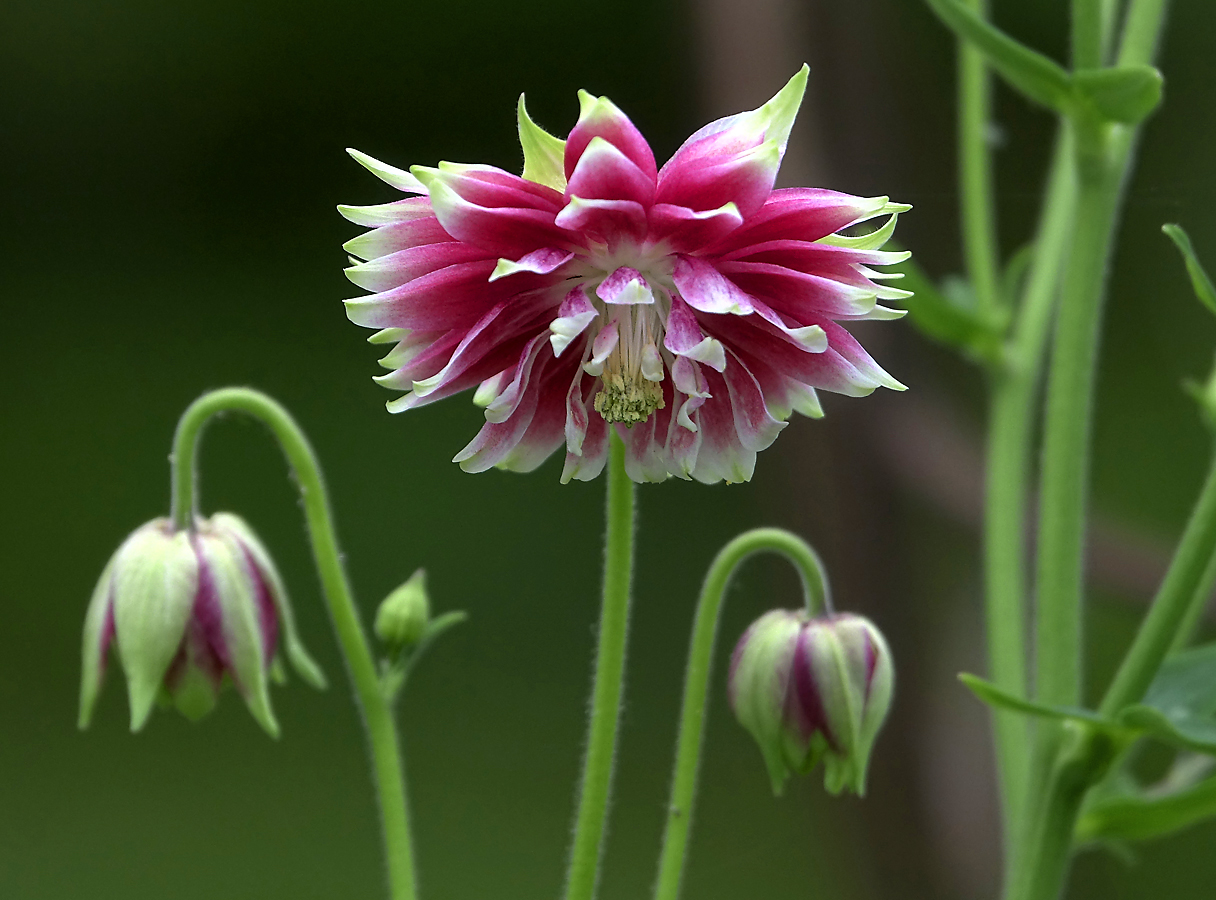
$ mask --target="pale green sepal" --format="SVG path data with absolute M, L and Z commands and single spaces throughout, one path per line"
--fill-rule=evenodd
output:
M 82 668 L 78 726 L 81 730 L 88 728 L 101 686 L 105 663 L 102 653 L 101 641 L 112 598 L 111 579 L 116 557 L 112 557 L 106 566 L 93 592 L 86 614 L 83 631 L 82 652 Z
M 1211 312 L 1216 313 L 1216 288 L 1195 253 L 1189 237 L 1183 228 L 1176 224 L 1164 224 L 1161 229 L 1174 243 L 1182 255 L 1195 295 Z
M 347 220 L 359 225 L 374 228 L 413 220 L 431 215 L 431 209 L 425 204 L 404 204 L 399 200 L 387 203 L 363 206 L 341 204 L 337 206 L 338 212 Z M 348 245 L 360 239 L 356 238 L 343 245 L 344 249 L 354 253 Z
M 215 599 L 219 606 L 223 637 L 228 651 L 230 672 L 253 717 L 271 737 L 279 737 L 279 727 L 270 706 L 268 681 L 256 601 L 252 590 L 253 582 L 242 548 L 235 535 L 226 530 L 216 529 L 214 533 L 198 533 L 199 550 L 208 565 L 214 588 Z
M 791 381 L 789 385 L 790 402 L 793 410 L 805 416 L 815 419 L 823 418 L 825 414 L 815 389 L 798 382 Z
M 1105 120 L 1127 124 L 1136 124 L 1142 121 L 1158 107 L 1162 97 L 1163 77 L 1157 69 L 1148 65 L 1136 65 L 1107 68 L 1077 70 L 1072 76 L 1073 85 L 1079 97 L 1088 102 Z
M 509 370 L 500 373 L 480 383 L 474 394 L 473 401 L 474 405 L 484 408 L 490 405 L 499 395 L 509 382 L 511 374 Z
M 398 328 L 395 327 L 382 329 L 374 333 L 366 339 L 369 344 L 377 344 L 396 343 L 408 337 L 411 332 L 409 328 Z
M 804 96 L 809 74 L 809 67 L 806 63 L 787 83 L 782 89 L 760 108 L 743 115 L 753 119 L 763 131 L 766 141 L 773 141 L 779 146 L 778 155 L 783 154 L 797 114 Z
M 404 192 L 418 194 L 428 194 L 427 188 L 415 175 L 377 160 L 370 156 L 352 148 L 348 148 L 347 152 L 358 162 L 386 183 Z
M 157 520 L 136 531 L 118 551 L 113 575 L 115 636 L 121 662 L 127 679 L 132 731 L 139 731 L 145 724 L 156 702 L 167 669 L 180 648 L 193 607 L 198 581 L 198 563 L 186 532 L 173 532 L 168 520 Z
M 519 137 L 524 156 L 523 178 L 552 188 L 560 192 L 565 192 L 567 183 L 564 171 L 564 158 L 565 142 L 543 130 L 532 121 L 526 110 L 525 97 L 521 94 L 518 102 L 517 115 Z
M 897 223 L 898 213 L 890 211 L 890 207 L 899 205 L 885 202 L 887 198 L 877 198 L 883 200 L 885 205 L 873 215 L 879 215 L 890 212 L 889 217 L 885 223 L 877 229 L 864 235 L 852 236 L 837 234 L 828 235 L 818 240 L 817 243 L 846 249 L 863 251 L 878 250 L 886 244 L 893 234 Z
M 213 525 L 233 531 L 254 560 L 262 576 L 268 584 L 274 602 L 286 653 L 291 666 L 302 679 L 317 689 L 326 689 L 327 679 L 320 667 L 306 650 L 299 635 L 292 605 L 283 580 L 268 551 L 245 520 L 232 513 L 217 513 L 209 519 Z M 401 331 L 407 329 L 391 329 Z
M 885 307 L 877 304 L 866 317 L 867 320 L 878 321 L 884 321 L 897 320 L 904 317 L 908 314 L 909 310 L 905 309 L 896 309 Z M 910 292 L 900 292 L 891 299 L 913 296 Z

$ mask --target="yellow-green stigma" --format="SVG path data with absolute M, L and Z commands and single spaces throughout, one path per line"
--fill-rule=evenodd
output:
M 662 388 L 659 383 L 643 378 L 627 378 L 615 373 L 611 374 L 605 373 L 602 379 L 603 388 L 594 397 L 594 409 L 609 423 L 623 423 L 628 427 L 645 421 L 654 411 L 665 407 Z

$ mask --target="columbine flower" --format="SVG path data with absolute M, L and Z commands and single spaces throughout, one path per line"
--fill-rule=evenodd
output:
M 243 696 L 254 718 L 273 736 L 279 732 L 269 701 L 268 683 L 272 675 L 281 675 L 277 661 L 278 634 L 282 626 L 287 656 L 302 678 L 321 688 L 325 679 L 298 639 L 282 582 L 267 552 L 243 519 L 223 512 L 200 522 L 193 531 L 176 531 L 170 519 L 155 519 L 133 532 L 114 555 L 101 576 L 89 606 L 84 627 L 80 727 L 87 727 L 100 689 L 110 646 L 114 645 L 127 678 L 132 731 L 143 728 L 156 701 L 174 705 L 189 718 L 196 719 L 213 709 L 223 682 L 231 680 Z
M 749 480 L 757 452 L 769 446 L 793 411 L 821 417 L 817 389 L 863 397 L 879 386 L 901 389 L 838 322 L 901 316 L 876 302 L 908 295 L 878 282 L 892 276 L 869 267 L 902 261 L 907 255 L 880 251 L 905 205 L 812 188 L 772 189 L 807 78 L 806 66 L 773 99 L 759 109 L 716 121 L 692 135 L 660 170 L 642 134 L 609 99 L 580 92 L 580 118 L 564 143 L 533 124 L 520 97 L 518 120 L 525 161 L 523 177 L 486 165 L 415 166 L 408 173 L 351 150 L 371 172 L 412 197 L 373 207 L 339 207 L 347 219 L 375 229 L 344 245 L 356 259 L 349 279 L 375 294 L 346 302 L 351 321 L 380 330 L 368 340 L 396 345 L 380 362 L 392 371 L 376 380 L 405 394 L 387 405 L 397 413 L 473 388 L 488 423 L 455 458 L 467 472 L 497 467 L 529 472 L 564 443 L 567 453 L 562 480 L 595 478 L 604 467 L 609 426 L 615 426 L 627 447 L 627 473 L 636 481 L 662 480 L 671 475 L 708 482 Z M 889 221 L 868 235 L 848 238 L 840 230 L 882 215 Z
M 889 709 L 893 688 L 893 669 L 889 650 L 878 628 L 861 616 L 845 614 L 811 618 L 800 612 L 772 610 L 756 621 L 741 637 L 732 656 L 729 680 L 729 700 L 739 722 L 755 737 L 768 767 L 775 793 L 779 794 L 789 773 L 808 774 L 822 758 L 825 765 L 825 787 L 834 794 L 846 789 L 863 795 L 870 750 Z

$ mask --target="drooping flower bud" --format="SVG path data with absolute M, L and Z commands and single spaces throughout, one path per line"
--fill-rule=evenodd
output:
M 389 594 L 381 604 L 377 612 L 374 627 L 377 637 L 387 645 L 395 649 L 411 647 L 420 640 L 430 619 L 430 603 L 426 588 L 425 570 L 419 568 L 409 579 Z
M 878 628 L 861 616 L 842 614 L 813 618 L 801 612 L 774 609 L 760 618 L 744 633 L 733 652 L 729 681 L 730 704 L 739 721 L 759 743 L 776 793 L 780 794 L 790 773 L 808 774 L 822 758 L 825 766 L 825 788 L 835 795 L 845 788 L 862 796 L 870 750 L 889 708 L 893 689 L 893 669 L 889 650 Z
M 84 623 L 80 727 L 87 727 L 100 689 L 109 648 L 113 645 L 127 678 L 132 731 L 141 730 L 158 700 L 195 720 L 214 708 L 221 686 L 229 679 L 243 696 L 256 721 L 274 737 L 279 730 L 269 703 L 268 682 L 279 671 L 277 648 L 280 628 L 289 660 L 302 678 L 321 688 L 325 678 L 298 640 L 283 584 L 266 550 L 241 518 L 224 512 L 198 523 L 194 530 L 177 530 L 169 519 L 156 519 L 135 530 L 112 557 L 93 594 Z

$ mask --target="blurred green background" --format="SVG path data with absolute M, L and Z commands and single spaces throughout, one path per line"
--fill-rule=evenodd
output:
M 274 695 L 284 738 L 268 741 L 232 694 L 198 726 L 162 714 L 137 738 L 126 733 L 122 679 L 112 674 L 90 732 L 75 730 L 80 619 L 97 574 L 129 529 L 167 510 L 167 451 L 177 413 L 204 388 L 249 383 L 282 399 L 312 436 L 327 471 L 351 575 L 365 612 L 418 565 L 426 565 L 436 608 L 469 610 L 471 621 L 443 640 L 410 687 L 403 714 L 423 891 L 428 900 L 531 900 L 559 895 L 582 733 L 597 598 L 602 483 L 559 486 L 557 458 L 533 475 L 465 475 L 447 460 L 475 434 L 481 415 L 461 399 L 392 418 L 365 332 L 345 321 L 342 241 L 358 233 L 333 206 L 391 200 L 393 195 L 341 152 L 350 145 L 397 164 L 479 160 L 518 169 L 513 103 L 525 89 L 536 120 L 561 134 L 574 123 L 578 87 L 612 96 L 647 134 L 661 159 L 704 120 L 760 104 L 806 60 L 813 80 L 782 178 L 913 203 L 899 236 L 936 277 L 959 269 L 953 142 L 953 43 L 915 0 L 564 3 L 455 0 L 442 4 L 110 0 L 7 0 L 0 9 L 0 389 L 0 898 L 374 898 L 382 895 L 379 842 L 363 743 L 303 539 L 299 511 L 279 453 L 259 428 L 235 419 L 210 431 L 203 456 L 203 508 L 238 510 L 263 534 L 293 590 L 304 634 L 336 684 L 321 695 L 295 681 Z M 860 401 L 829 397 L 825 421 L 795 420 L 744 486 L 644 486 L 628 691 L 602 898 L 645 897 L 654 873 L 692 600 L 711 553 L 742 527 L 772 523 L 797 529 L 824 551 L 841 605 L 871 615 L 891 638 L 900 675 L 895 715 L 877 746 L 869 798 L 829 800 L 814 776 L 774 801 L 757 751 L 727 714 L 718 676 L 685 896 L 692 898 L 973 898 L 993 895 L 997 840 L 985 711 L 953 681 L 957 670 L 983 671 L 976 565 L 982 391 L 976 373 L 898 323 L 858 332 L 910 392 Z M 1153 586 L 1201 476 L 1207 440 L 1178 382 L 1207 372 L 1216 326 L 1194 301 L 1160 223 L 1181 221 L 1210 265 L 1216 265 L 1215 95 L 1209 62 L 1216 5 L 1178 1 L 1162 55 L 1167 104 L 1149 125 L 1120 240 L 1104 348 L 1095 469 L 1091 683 L 1101 686 Z M 1139 866 L 1088 853 L 1075 870 L 1074 898 L 1211 898 L 1216 825 L 1141 849 Z M 1029 237 L 1052 126 L 1049 118 L 1000 90 L 995 131 L 1003 245 L 1009 254 Z M 793 576 L 771 561 L 751 565 L 731 596 L 719 654 L 762 609 L 797 603 Z M 995 16 L 1010 31 L 1059 57 L 1065 45 L 1064 3 L 997 0 Z

